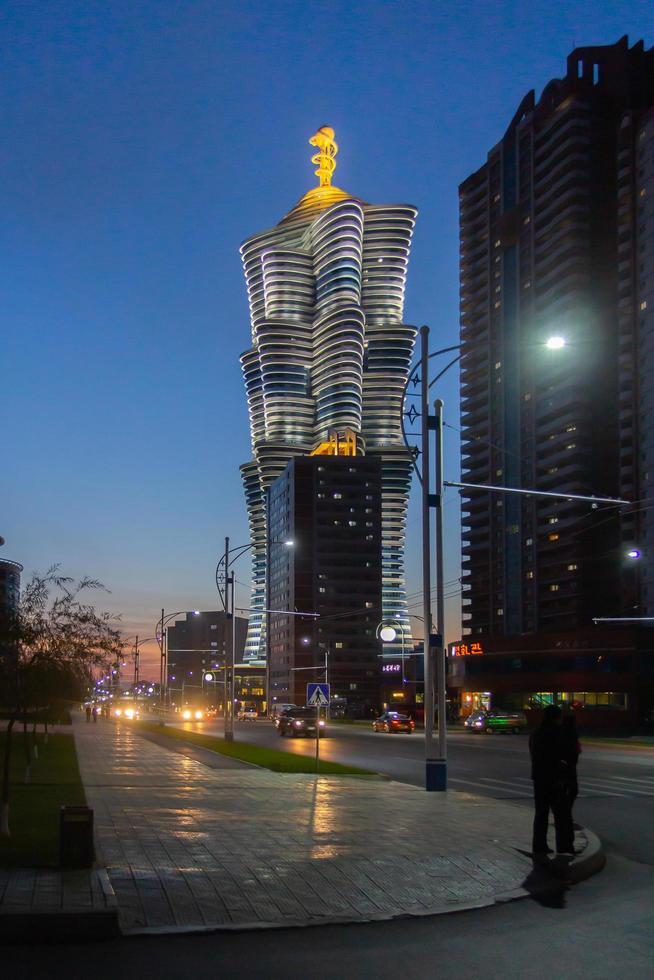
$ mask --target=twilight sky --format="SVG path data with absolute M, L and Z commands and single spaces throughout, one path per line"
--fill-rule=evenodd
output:
M 420 209 L 409 272 L 405 321 L 431 324 L 433 348 L 458 342 L 457 187 L 501 137 L 524 93 L 564 73 L 566 56 L 575 45 L 614 43 L 622 34 L 654 44 L 654 5 L 648 0 L 574 4 L 560 1 L 443 3 L 438 0 L 238 0 L 146 0 L 4 1 L 0 15 L 0 87 L 4 135 L 1 153 L 0 369 L 2 380 L 0 532 L 7 540 L 1 556 L 23 562 L 26 574 L 59 561 L 68 574 L 98 576 L 112 592 L 96 604 L 122 613 L 125 635 L 151 636 L 160 610 L 217 609 L 213 570 L 227 533 L 236 546 L 249 540 L 238 468 L 251 454 L 238 356 L 249 344 L 248 308 L 237 246 L 247 235 L 275 224 L 315 182 L 307 139 L 321 124 L 333 125 L 340 148 L 334 184 L 372 203 L 411 202 Z M 449 640 L 459 636 L 458 497 L 448 492 Z M 419 510 L 411 505 L 407 556 L 409 593 L 419 590 Z M 454 369 L 441 389 L 447 422 L 458 426 L 458 378 Z M 458 432 L 448 430 L 446 477 L 458 474 Z M 248 561 L 238 564 L 239 602 L 247 606 Z

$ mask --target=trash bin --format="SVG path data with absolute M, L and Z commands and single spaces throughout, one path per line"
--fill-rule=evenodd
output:
M 94 859 L 93 828 L 94 824 L 94 814 L 92 809 L 86 806 L 62 806 L 60 810 L 60 866 L 70 868 L 82 868 L 92 866 Z

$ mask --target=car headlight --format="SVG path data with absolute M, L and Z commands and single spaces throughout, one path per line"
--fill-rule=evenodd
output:
M 326 726 L 325 725 L 325 721 L 324 720 L 320 720 L 319 722 L 319 726 L 322 727 Z
M 190 710 L 186 709 L 185 711 L 184 709 L 182 716 L 184 720 L 190 720 L 192 717 L 192 713 Z
M 475 727 L 482 727 L 483 723 L 481 720 L 479 720 L 474 722 Z
M 121 709 L 118 708 L 117 710 L 116 708 L 114 713 L 116 717 L 120 717 L 122 713 Z
M 132 709 L 126 709 L 124 713 L 126 718 L 131 719 L 134 717 L 134 710 Z
M 194 716 L 196 720 L 202 720 L 203 718 L 203 712 L 198 710 L 196 710 Z
M 302 727 L 302 721 L 298 720 L 297 719 L 294 723 L 294 726 L 298 728 Z

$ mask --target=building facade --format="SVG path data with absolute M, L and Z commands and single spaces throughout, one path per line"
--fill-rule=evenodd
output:
M 497 638 L 566 634 L 592 627 L 593 616 L 645 615 L 653 602 L 654 530 L 647 505 L 653 476 L 654 374 L 652 329 L 654 166 L 654 52 L 623 38 L 616 45 L 578 48 L 569 55 L 565 77 L 550 81 L 537 101 L 533 90 L 524 97 L 500 142 L 490 150 L 486 163 L 460 186 L 463 481 L 639 501 L 623 509 L 592 508 L 587 502 L 472 491 L 463 499 L 463 640 L 493 646 Z
M 210 702 L 223 707 L 228 631 L 232 626 L 232 620 L 222 611 L 209 611 L 198 614 L 186 613 L 184 619 L 177 620 L 167 628 L 167 681 L 171 702 L 175 706 Z M 242 664 L 247 630 L 247 619 L 236 617 L 234 625 L 234 660 L 236 665 Z M 261 701 L 264 692 L 261 683 Z
M 20 598 L 20 578 L 24 567 L 16 562 L 0 558 L 0 625 L 4 617 L 6 624 L 12 619 L 12 615 L 17 609 Z M 17 653 L 15 644 L 7 638 L 0 637 L 0 666 L 14 663 Z
M 417 211 L 410 205 L 370 205 L 330 184 L 337 150 L 333 130 L 324 126 L 310 141 L 315 147 L 319 186 L 309 191 L 275 227 L 246 239 L 241 249 L 250 307 L 252 345 L 241 357 L 248 403 L 253 459 L 241 467 L 253 547 L 252 609 L 244 659 L 263 663 L 266 655 L 266 621 L 264 611 L 267 561 L 266 493 L 292 458 L 310 455 L 331 438 L 330 433 L 348 430 L 356 435 L 356 454 L 379 457 L 382 470 L 382 547 L 384 616 L 409 628 L 404 580 L 404 542 L 407 502 L 411 478 L 411 458 L 404 445 L 401 429 L 402 398 L 414 346 L 416 329 L 403 323 L 404 294 L 410 245 Z M 349 453 L 347 441 L 339 452 Z
M 349 715 L 365 715 L 380 703 L 381 660 L 377 630 L 382 617 L 382 461 L 379 456 L 316 455 L 293 458 L 269 489 L 267 519 L 271 542 L 293 540 L 293 548 L 270 545 L 268 609 L 315 613 L 313 617 L 269 612 L 267 618 L 270 635 L 270 681 L 271 701 L 305 704 L 307 682 L 329 680 L 334 698 L 345 703 Z

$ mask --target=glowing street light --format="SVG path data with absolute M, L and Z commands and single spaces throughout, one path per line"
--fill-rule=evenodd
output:
M 626 552 L 626 557 L 630 559 L 636 560 L 641 557 L 641 552 L 638 548 L 633 548 Z
M 563 348 L 566 344 L 565 338 L 559 335 L 555 335 L 548 338 L 545 345 L 549 350 L 559 350 Z

